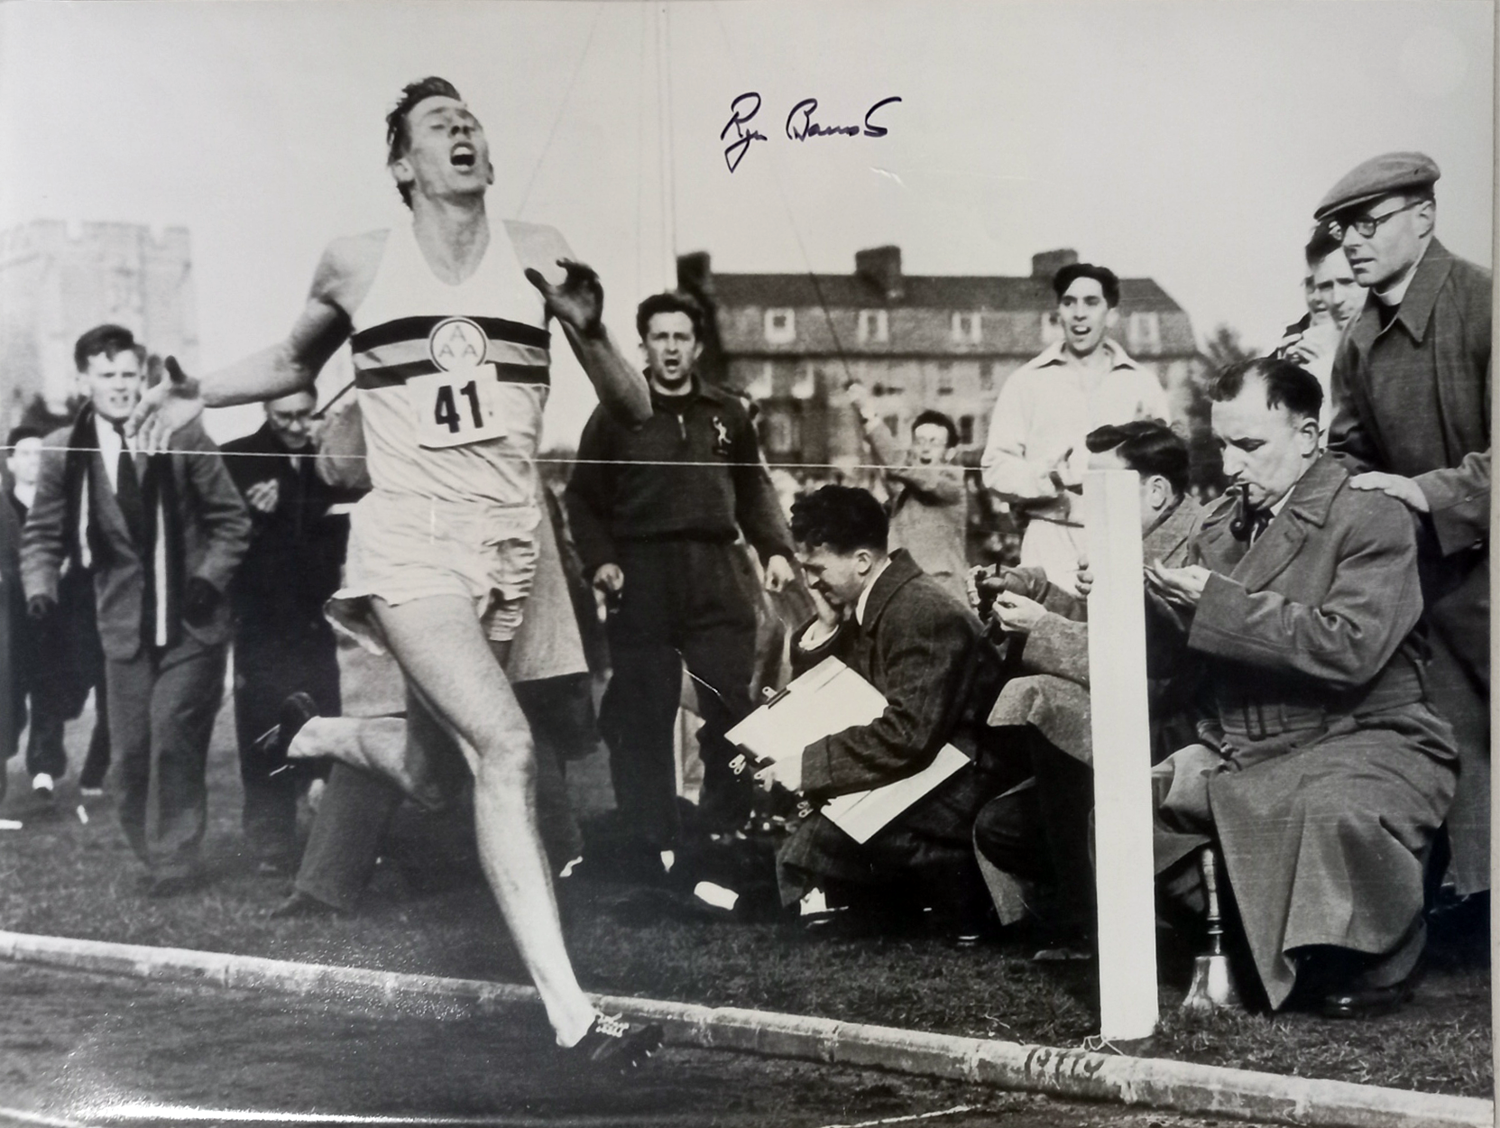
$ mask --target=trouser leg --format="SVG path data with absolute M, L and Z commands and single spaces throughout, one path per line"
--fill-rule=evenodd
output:
M 402 799 L 401 791 L 383 778 L 336 761 L 332 768 L 294 884 L 296 888 L 325 903 L 350 913 L 373 873 L 383 835 Z M 367 725 L 397 721 L 393 718 L 350 722 Z M 396 737 L 405 742 L 403 731 Z
M 1059 924 L 1088 925 L 1094 921 L 1095 884 L 1090 849 L 1090 817 L 1093 810 L 1093 774 L 1090 767 L 1058 749 L 1037 735 L 1031 739 L 1030 748 L 1037 787 L 1037 809 L 1053 876 L 1051 884 L 1051 914 Z
M 600 728 L 609 749 L 612 782 L 622 821 L 631 834 L 655 849 L 674 849 L 682 835 L 677 799 L 673 728 L 681 696 L 682 663 L 676 651 L 665 644 L 623 639 L 611 636 L 611 678 L 601 706 Z
M 83 767 L 79 776 L 79 786 L 85 788 L 101 788 L 111 762 L 111 750 L 108 720 L 108 696 L 105 680 L 101 671 L 95 686 L 95 719 Z
M 67 716 L 63 703 L 56 694 L 46 692 L 34 693 L 32 695 L 31 723 L 28 735 L 25 762 L 27 773 L 32 776 L 43 773 L 59 778 L 66 773 L 67 762 L 64 741 Z
M 150 653 L 143 651 L 129 660 L 109 659 L 106 667 L 108 722 L 112 747 L 118 760 L 121 791 L 118 810 L 121 826 L 132 849 L 143 863 L 148 860 L 147 827 L 151 777 L 151 704 L 155 665 Z
M 275 862 L 289 859 L 295 851 L 296 801 L 299 773 L 292 769 L 279 742 L 267 742 L 257 746 L 257 739 L 277 723 L 281 704 L 292 692 L 308 692 L 321 713 L 337 709 L 337 668 L 330 643 L 326 654 L 323 647 L 268 645 L 242 636 L 236 651 L 235 712 L 244 800 L 242 820 L 247 847 L 254 856 Z
M 583 852 L 583 838 L 568 794 L 564 769 L 564 731 L 569 725 L 566 695 L 572 691 L 572 677 L 517 683 L 513 686 L 518 701 L 532 729 L 537 761 L 537 815 L 540 834 L 554 873 Z
M 1445 821 L 1452 855 L 1448 871 L 1460 895 L 1467 895 L 1490 888 L 1490 717 L 1488 693 L 1470 664 L 1465 662 L 1440 631 L 1434 630 L 1429 634 L 1433 652 L 1426 676 L 1433 708 L 1451 725 L 1459 759 L 1459 772 L 1454 799 Z
M 699 754 L 705 768 L 701 807 L 706 823 L 729 830 L 742 824 L 750 813 L 753 785 L 748 775 L 736 775 L 729 766 L 737 751 L 724 734 L 750 711 L 748 691 L 755 661 L 755 636 L 753 623 L 747 627 L 735 625 L 694 631 L 684 636 L 683 657 L 693 679 L 703 723 L 698 734 Z
M 214 721 L 221 701 L 226 661 L 226 646 L 204 646 L 190 639 L 163 655 L 152 686 L 150 709 L 151 745 L 151 805 L 155 817 L 147 820 L 148 863 L 158 876 L 185 876 L 197 867 L 199 850 L 206 827 L 206 759 Z

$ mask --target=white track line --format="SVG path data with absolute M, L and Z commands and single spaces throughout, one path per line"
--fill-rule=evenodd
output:
M 45 1128 L 90 1128 L 86 1123 L 61 1117 L 53 1116 L 33 1111 L 6 1107 L 0 1107 L 0 1122 L 12 1121 L 41 1126 Z
M 980 1106 L 970 1105 L 960 1105 L 948 1109 L 847 1124 L 834 1124 L 825 1126 L 825 1128 L 879 1128 L 879 1126 L 903 1124 L 949 1116 L 977 1110 Z
M 374 1115 L 298 1112 L 243 1109 L 216 1109 L 135 1101 L 92 1106 L 82 1111 L 95 1123 L 118 1124 L 142 1121 L 184 1123 L 315 1124 L 372 1126 L 376 1128 L 416 1128 L 423 1125 L 441 1128 L 590 1128 L 618 1125 L 656 1123 L 636 1117 L 602 1117 L 552 1118 L 500 1116 L 410 1115 Z M 87 1128 L 61 1121 L 49 1121 L 61 1128 Z

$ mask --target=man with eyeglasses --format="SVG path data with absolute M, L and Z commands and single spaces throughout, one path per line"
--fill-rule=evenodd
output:
M 295 815 L 298 776 L 289 769 L 278 742 L 257 740 L 277 723 L 281 702 L 296 690 L 309 693 L 323 715 L 337 715 L 340 703 L 335 640 L 322 606 L 338 587 L 349 519 L 328 513 L 342 498 L 315 473 L 316 446 L 313 437 L 315 395 L 301 390 L 265 403 L 265 422 L 256 432 L 223 445 L 224 462 L 249 508 L 252 525 L 249 550 L 229 590 L 234 614 L 235 714 L 244 797 L 242 821 L 247 850 L 258 870 L 266 875 L 290 872 L 295 859 Z
M 1369 288 L 1364 307 L 1343 338 L 1332 369 L 1336 407 L 1328 447 L 1357 470 L 1352 488 L 1381 491 L 1402 501 L 1417 517 L 1427 624 L 1432 653 L 1428 676 L 1433 703 L 1453 727 L 1461 758 L 1458 791 L 1448 818 L 1452 879 L 1460 896 L 1489 888 L 1489 585 L 1491 273 L 1450 253 L 1434 236 L 1436 163 L 1423 153 L 1399 152 L 1371 158 L 1347 174 L 1321 201 L 1314 216 L 1340 224 L 1344 251 L 1357 281 Z

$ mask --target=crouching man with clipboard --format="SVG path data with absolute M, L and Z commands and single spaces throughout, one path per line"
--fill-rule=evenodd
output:
M 1000 686 L 999 662 L 974 615 L 901 550 L 887 553 L 887 516 L 874 497 L 862 489 L 827 485 L 793 505 L 791 530 L 820 615 L 798 634 L 792 652 L 798 677 L 784 697 L 755 712 L 730 736 L 767 764 L 756 775 L 764 787 L 780 785 L 801 793 L 813 809 L 778 850 L 778 879 L 783 905 L 802 903 L 807 922 L 828 921 L 840 907 L 856 910 L 837 919 L 869 925 L 896 907 L 931 908 L 952 938 L 972 943 L 988 914 L 989 900 L 974 858 L 971 835 L 976 814 L 986 801 L 1020 780 L 1025 768 L 1006 755 L 984 722 Z M 828 728 L 829 717 L 864 717 L 842 728 Z M 873 803 L 881 808 L 873 817 L 859 813 Z M 801 736 L 822 731 L 802 744 Z

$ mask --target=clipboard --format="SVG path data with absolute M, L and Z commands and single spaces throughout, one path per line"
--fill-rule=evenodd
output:
M 796 679 L 725 734 L 759 763 L 784 763 L 801 758 L 808 744 L 848 728 L 869 723 L 882 714 L 888 704 L 882 694 L 859 674 L 838 659 L 830 656 Z M 835 797 L 822 808 L 822 813 L 860 845 L 966 765 L 970 759 L 952 744 L 945 744 L 929 766 L 916 774 L 879 787 Z

